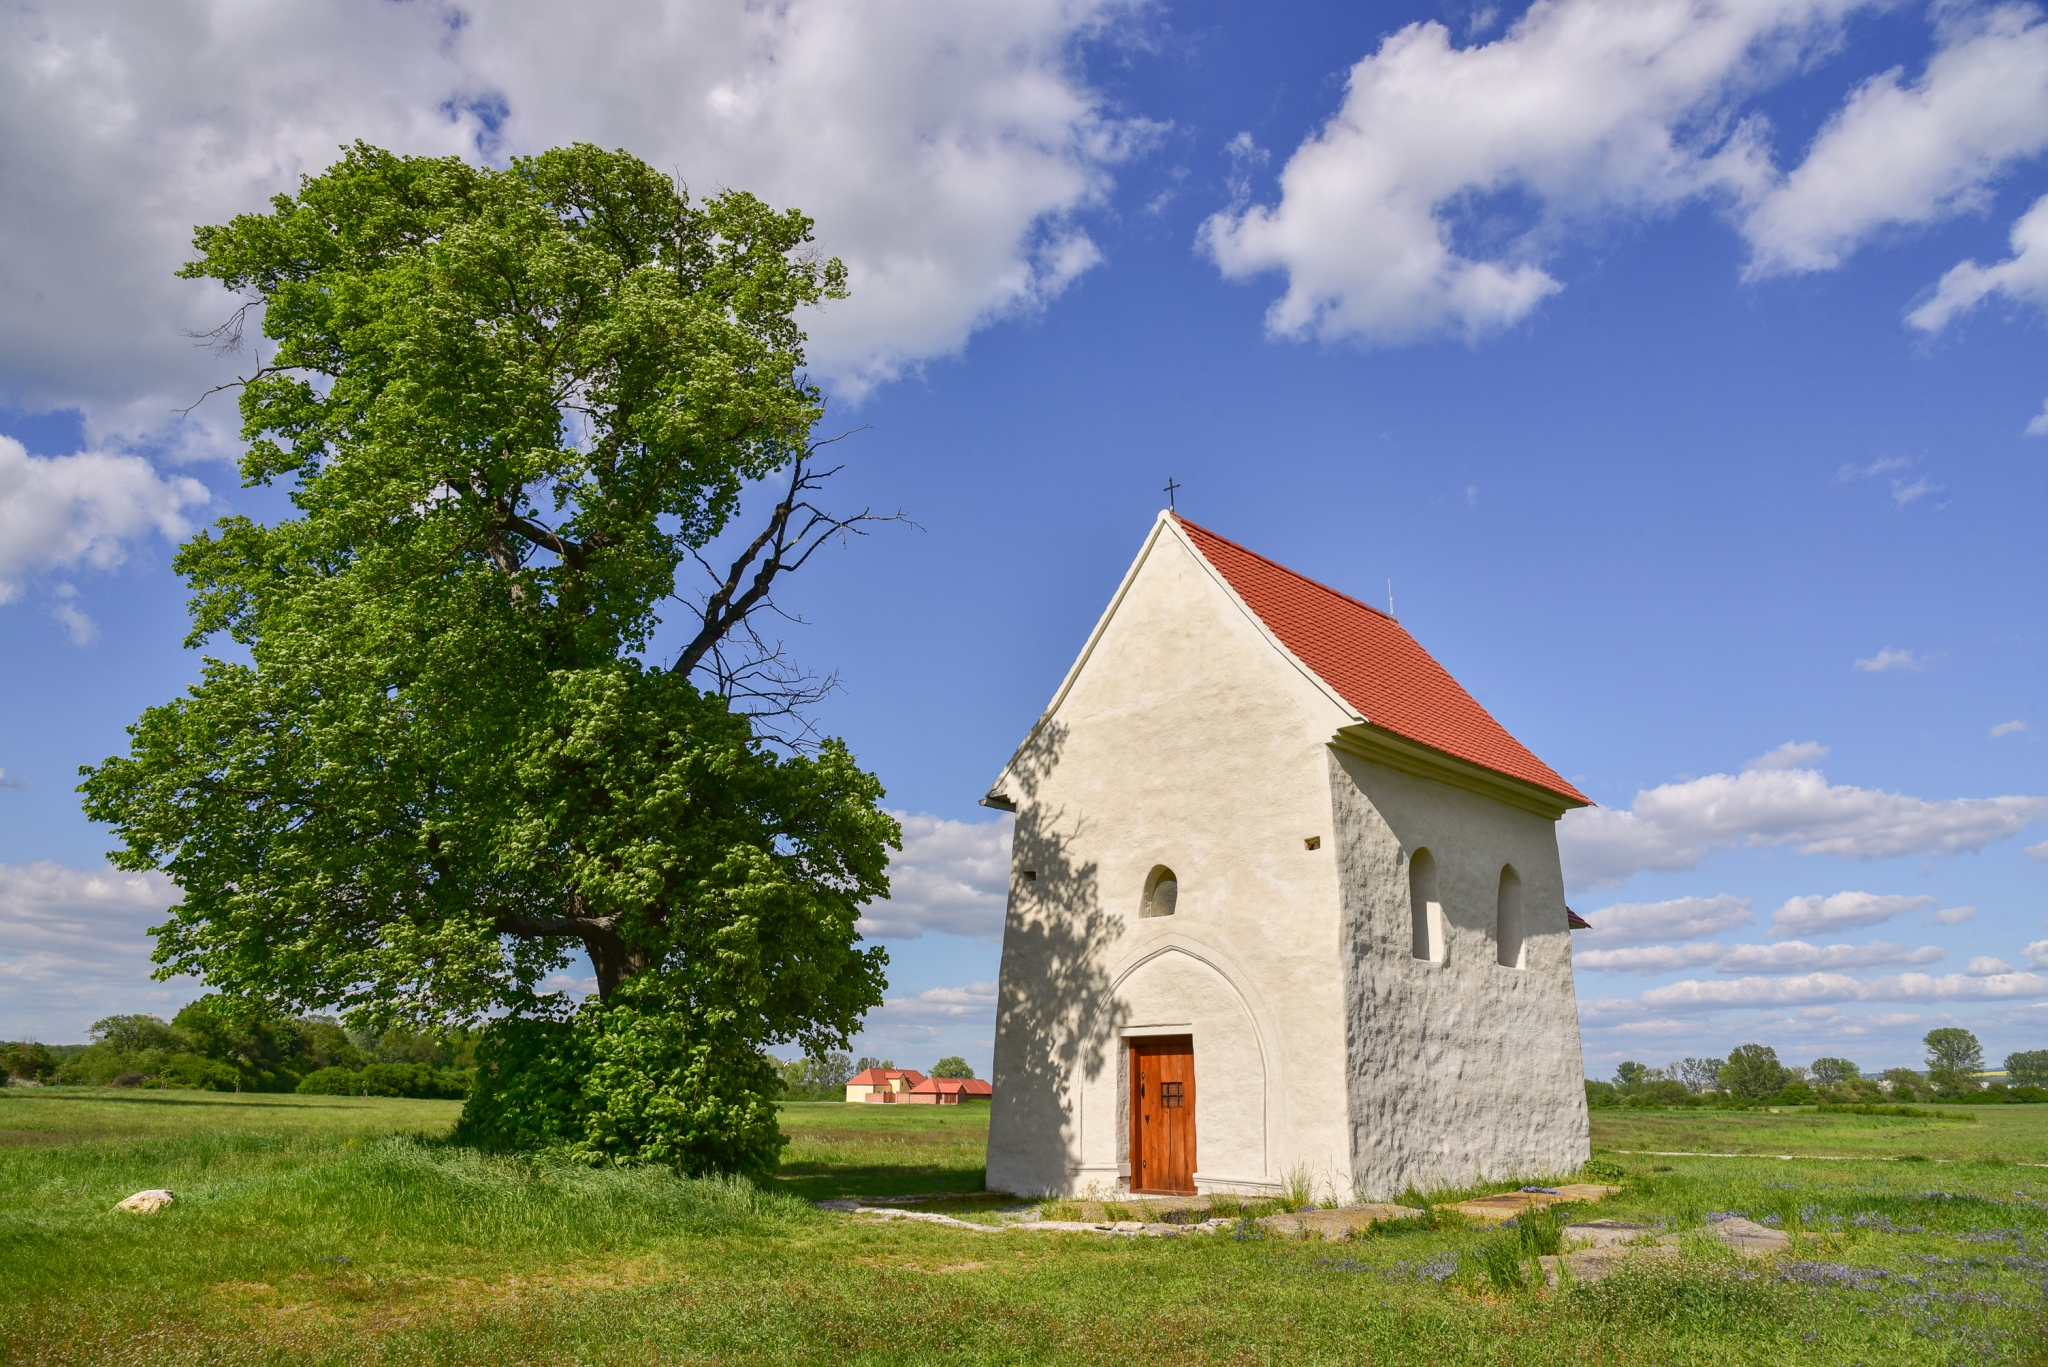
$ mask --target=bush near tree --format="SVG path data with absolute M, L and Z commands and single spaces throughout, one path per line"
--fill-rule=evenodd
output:
M 190 644 L 232 643 L 183 697 L 143 713 L 125 753 L 84 772 L 85 811 L 121 836 L 120 867 L 167 870 L 183 890 L 154 950 L 160 976 L 189 973 L 276 1014 L 335 1010 L 355 1029 L 434 1028 L 489 1020 L 463 1129 L 474 1142 L 750 1172 L 772 1163 L 781 1142 L 770 1117 L 782 1081 L 763 1050 L 793 1042 L 809 1056 L 844 1048 L 883 990 L 886 954 L 860 943 L 855 924 L 901 838 L 878 784 L 838 741 L 812 738 L 802 718 L 822 690 L 758 630 L 784 577 L 877 517 L 819 506 L 822 395 L 805 380 L 798 311 L 845 295 L 843 266 L 812 251 L 809 219 L 733 190 L 696 203 L 671 179 L 630 155 L 578 144 L 493 169 L 358 146 L 265 211 L 198 230 L 186 277 L 217 280 L 242 301 L 215 340 L 235 348 L 243 319 L 259 316 L 268 345 L 240 387 L 247 485 L 288 484 L 293 513 L 270 524 L 230 516 L 183 545 L 174 564 L 192 590 Z M 546 979 L 587 953 L 599 991 L 580 1006 L 544 988 Z M 745 490 L 774 502 L 750 529 L 735 523 Z

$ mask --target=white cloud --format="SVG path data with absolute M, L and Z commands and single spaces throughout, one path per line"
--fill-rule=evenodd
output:
M 904 827 L 904 849 L 892 859 L 890 870 L 891 892 L 888 900 L 870 904 L 859 924 L 860 933 L 873 939 L 915 939 L 929 930 L 999 942 L 1007 903 L 1011 841 L 1015 818 L 1006 815 L 988 822 L 968 823 L 919 814 L 894 813 Z
M 0 865 L 0 1012 L 0 1031 L 8 1038 L 31 1037 L 54 1043 L 82 1042 L 92 1020 L 125 1011 L 169 1014 L 200 991 L 191 981 L 153 982 L 149 930 L 180 897 L 176 887 L 164 874 L 72 869 L 47 860 L 25 865 Z
M 211 495 L 199 482 L 187 477 L 161 478 L 148 462 L 136 456 L 87 452 L 56 458 L 32 457 L 18 440 L 0 435 L 0 604 L 16 598 L 28 576 L 43 571 L 84 567 L 109 570 L 123 562 L 133 541 L 154 531 L 174 542 L 192 530 L 184 512 L 211 502 Z M 78 627 L 66 620 L 77 640 Z
M 1588 956 L 1581 950 L 1608 951 L 1700 938 L 1754 922 L 1749 899 L 1724 894 L 1711 898 L 1689 897 L 1654 903 L 1617 904 L 1586 915 L 1592 929 L 1574 932 L 1575 963 L 1585 963 Z
M 1717 970 L 1726 973 L 1745 972 L 1771 974 L 1928 964 L 1941 961 L 1947 954 L 1935 945 L 1909 949 L 1903 945 L 1877 941 L 1869 944 L 1819 946 L 1796 940 L 1772 945 L 1736 945 L 1714 963 Z
M 2024 853 L 2031 859 L 2038 861 L 2048 861 L 2048 840 L 2024 847 Z
M 1898 67 L 1866 80 L 1825 124 L 1801 164 L 1750 209 L 1742 228 L 1754 250 L 1751 275 L 1829 269 L 1886 226 L 1927 224 L 1986 205 L 1989 184 L 2013 165 L 2048 148 L 2048 26 L 2032 5 L 2005 5 L 1981 10 L 1936 6 L 1944 15 L 1937 49 L 1917 81 L 1905 85 Z
M 1909 973 L 1862 981 L 1839 973 L 1812 973 L 1789 978 L 1747 977 L 1731 981 L 1684 981 L 1648 990 L 1638 999 L 1641 1008 L 1653 1010 L 1719 1009 L 1855 1001 L 1894 1001 L 1993 1000 L 2048 994 L 2048 975 L 2033 973 L 2002 973 L 1986 976 Z
M 1474 336 L 1514 324 L 1562 286 L 1536 262 L 1545 241 L 1570 219 L 1660 210 L 1707 191 L 1749 198 L 1765 190 L 1771 175 L 1757 127 L 1734 116 L 1738 98 L 1786 72 L 1828 40 L 1839 16 L 1859 7 L 1858 0 L 1539 0 L 1496 42 L 1457 49 L 1443 23 L 1410 23 L 1351 68 L 1345 100 L 1337 115 L 1298 148 L 1281 173 L 1278 204 L 1236 206 L 1205 223 L 1201 240 L 1226 275 L 1238 278 L 1284 269 L 1289 286 L 1267 315 L 1272 334 L 1395 343 L 1446 331 Z M 1502 193 L 1524 193 L 1537 204 L 1535 226 L 1522 227 L 1487 203 Z
M 2024 956 L 2027 967 L 2031 969 L 2048 969 L 2048 939 L 2033 941 L 2025 947 Z
M 1893 480 L 1891 487 L 1891 496 L 1898 507 L 1902 508 L 1920 499 L 1943 491 L 1945 486 L 1936 484 L 1925 478 L 1919 478 L 1909 483 L 1903 480 Z
M 1629 809 L 1589 808 L 1570 812 L 1560 824 L 1559 838 L 1568 884 L 1575 888 L 1615 886 L 1640 871 L 1680 871 L 1693 868 L 1715 850 L 1743 847 L 1793 846 L 1801 853 L 1874 860 L 1914 853 L 1952 854 L 1975 850 L 2012 835 L 2048 811 L 2048 798 L 2016 796 L 1975 799 L 1928 800 L 1846 785 L 1830 785 L 1819 771 L 1752 769 L 1738 775 L 1717 774 L 1637 792 Z
M 1815 742 L 1787 742 L 1750 761 L 1744 766 L 1745 770 L 1777 770 L 1807 767 L 1825 758 L 1830 752 L 1829 747 Z
M 2042 412 L 2031 419 L 2024 430 L 2026 435 L 2035 436 L 2048 436 L 2048 401 L 2044 401 Z
M 1971 957 L 1965 971 L 1971 977 L 1985 977 L 2009 974 L 2013 971 L 2012 967 L 2007 961 L 1991 956 L 1980 955 Z
M 1860 467 L 1848 464 L 1842 465 L 1838 471 L 1838 482 L 1847 482 L 1858 479 L 1868 479 L 1887 472 L 1908 467 L 1911 463 L 1910 459 L 1902 457 L 1884 457 L 1876 460 L 1868 466 Z
M 865 1019 L 860 1035 L 860 1048 L 865 1052 L 925 1048 L 935 1055 L 944 1052 L 985 1055 L 993 1036 L 998 986 L 985 980 L 962 987 L 940 987 L 889 998 Z M 906 1059 L 898 1059 L 908 1066 L 930 1066 Z
M 1948 926 L 1963 924 L 1975 916 L 1977 909 L 1973 906 L 1948 907 L 1937 911 L 1928 919 L 1933 923 Z
M 1838 934 L 1848 930 L 1877 925 L 1904 914 L 1937 906 L 1937 899 L 1930 896 L 1885 896 L 1862 892 L 1845 891 L 1831 896 L 1807 896 L 1791 898 L 1772 915 L 1770 933 L 1773 937 L 1816 934 Z
M 1855 660 L 1852 667 L 1859 672 L 1876 673 L 1903 671 L 1919 671 L 1925 667 L 1926 660 L 1908 649 L 1884 648 L 1871 657 Z
M 1908 323 L 1926 332 L 1940 332 L 1956 317 L 1971 310 L 1993 294 L 2003 294 L 2013 301 L 2048 308 L 2048 196 L 2041 197 L 2015 224 L 2010 235 L 2013 256 L 1987 267 L 1970 259 L 1951 268 L 1941 279 L 1930 298 L 1907 314 Z
M 1710 965 L 1722 973 L 1783 974 L 1927 964 L 1942 961 L 1946 953 L 1933 945 L 1912 949 L 1903 945 L 1880 942 L 1864 945 L 1815 946 L 1800 940 L 1771 945 L 1751 944 L 1726 945 L 1706 944 L 1654 946 L 1573 954 L 1574 967 L 1606 972 L 1627 972 L 1648 975 Z
M 253 5 L 243 0 L 76 0 L 10 9 L 0 21 L 0 128 L 10 152 L 0 175 L 0 235 L 10 252 L 0 291 L 0 402 L 30 409 L 83 406 L 92 432 L 162 433 L 168 408 L 188 402 L 231 370 L 182 335 L 220 322 L 229 302 L 213 284 L 173 280 L 195 225 L 257 208 L 358 137 L 406 153 L 504 156 L 580 139 L 629 148 L 704 192 L 737 185 L 816 217 L 821 247 L 846 259 L 855 296 L 810 318 L 812 365 L 851 390 L 961 347 L 974 328 L 1053 298 L 1101 256 L 1074 216 L 1102 200 L 1110 168 L 1150 134 L 1149 125 L 1114 119 L 1079 74 L 1072 47 L 1121 11 L 1119 0 L 1025 0 L 985 7 L 926 0 L 792 0 L 767 6 L 692 0 L 596 0 L 571 8 L 537 3 Z M 232 404 L 200 413 L 231 423 Z
M 2012 720 L 1994 725 L 1990 730 L 1991 738 L 2001 738 L 2008 735 L 2025 733 L 2030 730 L 2029 724 L 2023 720 Z
M 1651 945 L 1632 948 L 1580 951 L 1575 946 L 1572 961 L 1574 968 L 1602 972 L 1622 972 L 1649 975 L 1699 967 L 1714 963 L 1728 951 L 1726 946 L 1715 944 L 1691 944 L 1687 945 Z
M 51 616 L 64 625 L 73 644 L 82 648 L 98 638 L 98 626 L 76 603 L 78 593 L 76 587 L 69 583 L 61 583 L 51 592 L 56 604 L 50 609 Z

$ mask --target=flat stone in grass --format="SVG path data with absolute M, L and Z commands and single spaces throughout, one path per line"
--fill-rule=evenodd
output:
M 1378 1223 L 1418 1217 L 1424 1214 L 1423 1210 L 1392 1204 L 1367 1204 L 1333 1209 L 1307 1209 L 1296 1212 L 1268 1215 L 1258 1220 L 1258 1225 L 1275 1234 L 1319 1237 L 1327 1241 L 1345 1239 Z
M 1527 1209 L 1561 1203 L 1594 1203 L 1621 1191 L 1622 1187 L 1580 1183 L 1551 1188 L 1518 1191 L 1477 1198 L 1458 1203 L 1450 1208 L 1469 1218 L 1490 1223 L 1498 1223 L 1515 1217 Z
M 153 1214 L 173 1204 L 175 1200 L 174 1193 L 167 1189 L 150 1189 L 135 1193 L 117 1204 L 115 1208 L 120 1211 L 139 1214 Z
M 1547 1282 L 1557 1285 L 1559 1265 L 1569 1266 L 1574 1280 L 1582 1282 L 1598 1281 L 1616 1270 L 1632 1257 L 1668 1261 L 1679 1257 L 1680 1233 L 1658 1233 L 1655 1227 L 1612 1220 L 1600 1220 L 1566 1226 L 1563 1232 L 1569 1254 L 1541 1258 Z M 1785 1251 L 1791 1242 L 1787 1233 L 1738 1217 L 1726 1217 L 1707 1226 L 1708 1232 L 1733 1250 L 1747 1257 L 1761 1257 Z

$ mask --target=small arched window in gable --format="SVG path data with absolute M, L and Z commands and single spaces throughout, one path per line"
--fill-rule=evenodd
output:
M 1501 872 L 1497 902 L 1496 938 L 1499 965 L 1517 969 L 1525 968 L 1526 943 L 1521 880 L 1511 866 L 1505 866 Z
M 1156 865 L 1147 877 L 1140 912 L 1141 917 L 1169 916 L 1174 914 L 1177 902 L 1177 880 L 1173 870 L 1163 865 Z
M 1418 849 L 1410 859 L 1412 951 L 1414 959 L 1443 963 L 1446 956 L 1446 937 L 1444 912 L 1440 897 L 1436 865 L 1433 855 L 1426 849 Z

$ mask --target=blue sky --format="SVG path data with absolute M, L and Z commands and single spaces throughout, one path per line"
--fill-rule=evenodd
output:
M 1914 1062 L 1929 1027 L 1966 1023 L 1992 1054 L 2048 1046 L 2048 579 L 2039 529 L 2048 480 L 2047 424 L 2048 164 L 2048 23 L 2030 6 L 1564 0 L 1546 7 L 1017 4 L 989 14 L 949 7 L 599 5 L 571 32 L 540 8 L 333 4 L 263 17 L 194 0 L 181 6 L 28 9 L 0 34 L 9 143 L 39 149 L 6 169 L 1 206 L 0 446 L 0 992 L 0 1034 L 75 1040 L 100 1013 L 170 1007 L 196 989 L 147 982 L 145 928 L 166 890 L 99 871 L 110 839 L 78 814 L 72 774 L 120 747 L 122 726 L 194 675 L 169 550 L 189 526 L 276 504 L 235 486 L 230 407 L 172 413 L 233 370 L 178 336 L 224 310 L 203 286 L 171 280 L 189 225 L 252 207 L 349 138 L 491 159 L 580 137 L 626 146 L 700 184 L 739 184 L 806 209 L 853 271 L 855 298 L 813 321 L 813 363 L 852 439 L 839 496 L 908 510 L 920 528 L 885 527 L 791 589 L 800 657 L 845 679 L 821 716 L 881 776 L 913 836 L 877 928 L 895 968 L 863 1047 L 918 1067 L 956 1051 L 987 1067 L 1004 875 L 1003 830 L 975 801 L 1056 686 L 1176 478 L 1186 515 L 1340 589 L 1382 601 L 1508 728 L 1602 805 L 1562 831 L 1574 905 L 1602 929 L 1578 940 L 1588 1073 L 1766 1041 L 1791 1062 L 1840 1053 L 1873 1068 Z M 190 94 L 258 47 L 276 72 L 224 104 Z

